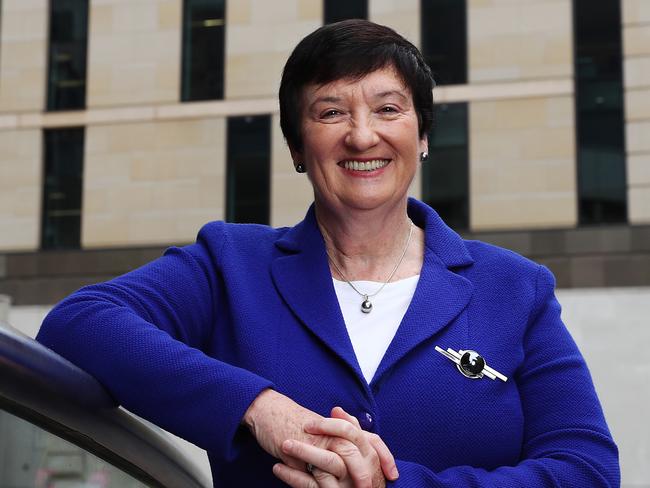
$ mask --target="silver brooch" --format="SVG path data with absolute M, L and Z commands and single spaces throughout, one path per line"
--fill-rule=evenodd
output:
M 479 379 L 485 376 L 493 380 L 498 379 L 506 382 L 508 378 L 492 368 L 488 366 L 484 358 L 474 350 L 460 350 L 457 352 L 450 348 L 445 351 L 438 346 L 434 346 L 436 350 L 456 364 L 458 370 L 466 377 L 472 379 Z

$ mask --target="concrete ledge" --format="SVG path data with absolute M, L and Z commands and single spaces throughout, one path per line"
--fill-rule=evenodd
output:
M 488 242 L 514 251 L 549 267 L 556 277 L 559 288 L 627 287 L 634 286 L 650 286 L 650 226 L 622 226 L 611 226 L 565 229 L 502 232 L 464 233 L 464 237 Z M 156 259 L 164 252 L 164 246 L 140 248 L 120 248 L 97 250 L 79 250 L 36 252 L 21 252 L 0 254 L 0 293 L 11 296 L 14 305 L 43 305 L 56 303 L 73 291 L 85 285 L 107 280 Z

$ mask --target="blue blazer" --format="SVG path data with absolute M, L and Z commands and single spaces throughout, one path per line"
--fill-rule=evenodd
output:
M 334 291 L 323 241 L 312 209 L 296 227 L 275 229 L 258 225 L 211 223 L 202 228 L 194 245 L 166 250 L 164 257 L 116 279 L 79 290 L 55 307 L 43 324 L 37 339 L 94 375 L 128 409 L 208 450 L 216 486 L 283 486 L 270 472 L 274 461 L 239 424 L 246 409 L 263 388 L 273 388 L 325 417 L 336 404 L 358 417 L 363 427 L 380 435 L 396 457 L 401 478 L 390 484 L 399 487 L 613 487 L 619 485 L 618 455 L 582 356 L 560 319 L 560 307 L 554 296 L 554 280 L 549 270 L 507 250 L 476 241 L 465 241 L 446 226 L 430 207 L 410 199 L 409 216 L 426 233 L 424 263 L 414 297 L 370 385 L 365 381 L 353 351 Z M 451 361 L 434 350 L 435 346 L 477 350 L 489 365 L 509 378 L 507 382 L 464 378 Z

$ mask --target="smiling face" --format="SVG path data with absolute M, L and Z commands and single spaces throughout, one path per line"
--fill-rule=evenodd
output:
M 373 72 L 357 80 L 343 79 L 323 85 L 308 85 L 302 93 L 302 118 L 301 129 L 303 145 L 301 151 L 291 150 L 294 162 L 301 162 L 305 165 L 314 190 L 316 204 L 340 214 L 348 210 L 368 210 L 405 201 L 408 189 L 416 171 L 420 152 L 427 150 L 427 139 L 419 137 L 418 119 L 410 91 L 390 66 Z

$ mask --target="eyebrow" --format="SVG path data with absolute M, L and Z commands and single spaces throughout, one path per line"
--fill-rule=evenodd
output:
M 405 101 L 408 101 L 408 97 L 399 90 L 389 90 L 380 92 L 372 96 L 373 99 L 383 99 L 392 96 L 396 96 L 400 98 Z M 312 108 L 319 103 L 338 103 L 342 101 L 342 97 L 328 96 L 322 96 L 324 97 L 319 97 L 308 106 Z
M 389 90 L 387 91 L 381 92 L 373 96 L 373 98 L 377 99 L 381 99 L 389 97 L 395 95 L 404 100 L 408 100 L 408 98 L 405 94 L 398 90 Z

